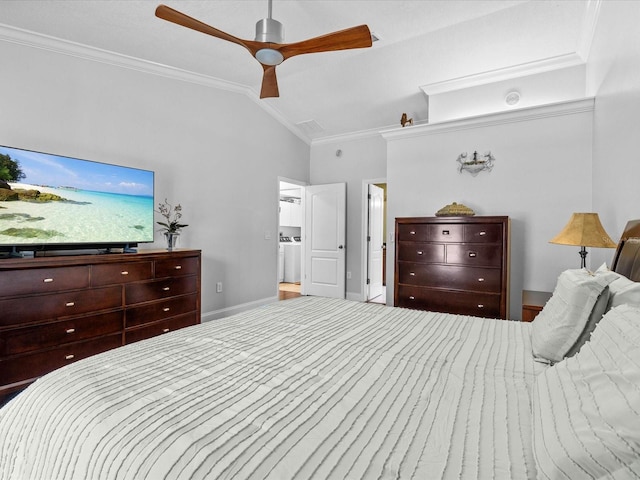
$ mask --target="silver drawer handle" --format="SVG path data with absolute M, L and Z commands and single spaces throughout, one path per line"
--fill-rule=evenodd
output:
M 410 272 L 409 275 L 411 276 L 415 276 L 415 272 Z
M 418 256 L 419 255 L 423 255 L 423 251 L 417 251 Z
M 66 307 L 73 307 L 75 304 L 75 302 L 68 302 L 64 305 L 66 305 Z
M 163 331 L 163 333 L 166 333 L 170 331 L 170 329 L 168 328 L 164 328 Z
M 68 334 L 71 334 L 75 332 L 75 328 L 70 328 L 66 330 L 67 335 Z
M 163 312 L 167 312 L 170 311 L 170 307 L 164 307 L 163 310 Z
M 450 231 L 448 230 L 443 230 L 442 233 L 442 235 L 450 235 Z
M 470 252 L 469 251 L 468 256 L 472 258 L 477 256 L 477 253 L 475 252 Z
M 44 281 L 42 282 L 47 283 L 51 283 L 55 280 L 52 278 L 46 278 L 42 280 Z
M 130 273 L 127 271 L 121 271 L 121 275 L 127 275 Z
M 415 300 L 415 297 L 413 296 L 409 296 L 410 301 L 411 300 Z
M 480 234 L 478 235 L 482 236 L 486 235 L 486 232 L 484 231 L 482 231 L 478 233 Z
M 175 265 L 175 270 L 181 270 L 182 266 L 181 265 L 177 265 L 176 267 Z
M 76 356 L 73 354 L 68 354 L 70 355 L 66 355 L 65 358 L 66 360 L 70 360 L 74 358 Z
M 163 289 L 161 290 L 165 291 L 169 291 L 170 289 L 170 287 L 163 287 Z
M 482 304 L 478 304 L 478 308 L 484 308 L 484 305 Z
M 483 278 L 478 278 L 479 283 L 480 282 L 484 282 L 486 280 Z
M 414 231 L 410 231 L 410 235 L 414 235 L 417 233 Z

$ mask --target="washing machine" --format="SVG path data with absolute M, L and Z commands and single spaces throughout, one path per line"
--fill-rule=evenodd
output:
M 301 280 L 301 248 L 300 237 L 290 237 L 290 241 L 281 243 L 284 247 L 284 282 L 291 283 L 299 283 Z

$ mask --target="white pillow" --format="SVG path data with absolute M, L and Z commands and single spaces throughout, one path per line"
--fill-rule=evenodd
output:
M 576 344 L 585 330 L 593 312 L 592 325 L 601 319 L 608 299 L 607 285 L 617 277 L 613 272 L 592 273 L 584 269 L 578 270 L 565 270 L 559 277 L 552 296 L 532 323 L 531 333 L 532 337 L 532 351 L 536 360 L 551 363 L 560 361 L 571 352 L 573 353 L 581 346 Z M 597 304 L 599 308 L 594 310 L 595 306 L 601 295 L 605 295 Z
M 614 272 L 617 277 L 609 284 L 610 290 L 610 295 L 607 307 L 607 311 L 613 307 L 625 304 L 630 304 L 634 306 L 640 306 L 640 282 L 635 282 L 622 275 Z M 607 268 L 605 263 L 596 271 L 596 274 L 611 272 Z
M 533 446 L 539 479 L 570 478 L 619 478 L 638 478 L 640 462 L 640 308 L 625 305 L 611 309 L 598 324 L 591 338 L 574 357 L 569 358 L 544 371 L 536 380 L 533 399 Z

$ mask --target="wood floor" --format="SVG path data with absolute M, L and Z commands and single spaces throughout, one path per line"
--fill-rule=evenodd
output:
M 295 292 L 281 291 L 283 290 L 279 291 L 279 300 L 286 300 L 292 298 L 300 297 L 302 295 L 299 293 Z
M 300 291 L 300 284 L 288 283 L 280 283 L 279 288 L 279 300 L 284 300 L 301 296 Z

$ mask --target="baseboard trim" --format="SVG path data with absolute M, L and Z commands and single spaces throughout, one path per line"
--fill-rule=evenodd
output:
M 274 296 L 238 305 L 204 313 L 201 316 L 201 322 L 206 322 L 231 316 L 248 310 L 266 305 L 279 301 L 278 296 Z
M 346 299 L 348 300 L 360 302 L 365 302 L 366 300 L 365 296 L 363 294 L 354 292 L 346 292 Z

